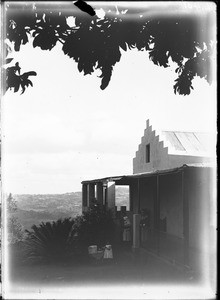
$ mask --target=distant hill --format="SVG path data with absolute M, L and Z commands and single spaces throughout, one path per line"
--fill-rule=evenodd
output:
M 65 210 L 71 210 L 72 212 L 73 207 L 81 207 L 81 199 L 82 195 L 81 192 L 72 192 L 74 193 L 56 194 L 31 194 L 33 195 L 27 194 L 13 195 L 13 196 L 17 202 L 17 204 L 18 208 L 28 210 L 32 209 L 33 210 L 41 211 L 46 209 L 50 211 L 51 210 L 57 210 L 55 209 L 67 211 Z
M 30 229 L 33 224 L 37 225 L 42 222 L 54 221 L 60 218 L 75 217 L 82 213 L 82 204 L 81 206 L 82 198 L 82 192 L 71 192 L 73 193 L 57 194 L 14 194 L 13 197 L 16 200 L 18 209 L 14 214 L 18 219 L 19 222 L 23 225 L 25 229 Z M 124 206 L 128 204 L 129 192 L 128 188 L 124 187 L 116 187 L 116 206 Z
M 60 218 L 74 217 L 80 214 L 82 210 L 81 205 L 81 192 L 58 194 L 35 194 L 33 195 L 29 194 L 13 195 L 17 203 L 18 210 L 15 214 L 19 221 L 26 229 L 30 229 L 33 224 L 37 225 L 42 222 L 54 221 Z
M 129 187 L 125 186 L 116 186 L 116 204 L 118 211 L 120 208 L 120 206 L 126 206 L 128 211 L 129 209 Z

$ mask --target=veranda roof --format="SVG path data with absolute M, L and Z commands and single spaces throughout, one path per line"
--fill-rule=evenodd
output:
M 100 182 L 104 183 L 111 182 L 127 182 L 133 179 L 140 178 L 150 177 L 159 175 L 176 173 L 181 171 L 187 168 L 213 168 L 213 165 L 209 163 L 196 163 L 192 164 L 184 164 L 184 165 L 180 167 L 162 170 L 153 171 L 149 172 L 135 174 L 129 175 L 114 176 L 101 178 L 97 179 L 90 180 L 86 180 L 81 182 L 83 184 L 93 183 L 95 184 Z

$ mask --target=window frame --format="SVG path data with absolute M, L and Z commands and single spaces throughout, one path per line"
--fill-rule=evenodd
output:
M 150 161 L 150 143 L 148 143 L 145 147 L 145 163 L 149 163 Z

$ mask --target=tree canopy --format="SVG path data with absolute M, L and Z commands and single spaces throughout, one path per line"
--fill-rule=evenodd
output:
M 154 64 L 165 68 L 169 67 L 171 61 L 176 63 L 176 79 L 173 86 L 174 92 L 183 95 L 187 95 L 191 93 L 193 79 L 197 76 L 205 79 L 210 85 L 212 81 L 211 70 L 215 37 L 211 29 L 213 20 L 212 13 L 205 11 L 199 14 L 191 11 L 183 12 L 176 10 L 175 13 L 156 11 L 151 7 L 147 10 L 130 8 L 127 9 L 103 6 L 106 15 L 101 19 L 96 15 L 92 16 L 79 10 L 73 3 L 51 4 L 41 3 L 5 3 L 6 26 L 5 31 L 5 50 L 6 64 L 4 68 L 6 84 L 5 90 L 12 89 L 17 92 L 21 89 L 22 94 L 32 82 L 28 77 L 37 75 L 35 71 L 26 72 L 22 74 L 18 61 L 12 66 L 6 65 L 12 62 L 11 51 L 19 51 L 21 46 L 31 41 L 34 47 L 38 47 L 44 50 L 51 50 L 58 43 L 62 43 L 62 52 L 77 63 L 79 72 L 83 71 L 84 75 L 91 74 L 98 68 L 101 72 L 101 87 L 103 91 L 109 84 L 115 64 L 119 62 L 122 54 L 122 50 L 127 51 L 135 48 L 146 53 L 146 59 L 149 58 Z M 71 16 L 75 21 L 74 26 L 70 26 L 68 21 Z

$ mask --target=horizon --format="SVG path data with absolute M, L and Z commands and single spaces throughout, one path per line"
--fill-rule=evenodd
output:
M 78 193 L 82 193 L 82 190 L 78 190 L 78 191 L 65 192 L 61 193 L 32 193 L 34 194 L 28 193 L 27 194 L 21 193 L 23 194 L 18 193 L 5 193 L 3 194 L 3 198 L 9 197 L 7 196 L 10 194 L 12 195 L 12 197 L 18 195 L 29 195 L 33 196 L 44 195 L 62 195 L 69 194 Z M 116 186 L 116 190 L 118 188 L 123 188 L 127 189 L 129 187 L 125 186 Z

